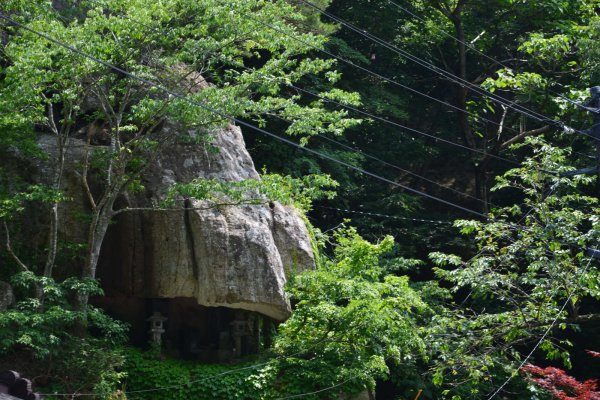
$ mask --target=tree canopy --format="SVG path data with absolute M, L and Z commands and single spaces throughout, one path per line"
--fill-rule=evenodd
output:
M 127 327 L 88 303 L 89 296 L 103 294 L 96 276 L 100 252 L 115 216 L 130 211 L 117 200 L 125 193 L 143 191 L 142 175 L 170 145 L 185 142 L 204 151 L 216 151 L 210 133 L 236 122 L 247 124 L 243 135 L 256 164 L 265 168 L 261 180 L 230 182 L 206 179 L 175 183 L 157 210 L 183 208 L 183 199 L 201 199 L 213 207 L 278 201 L 296 208 L 309 225 L 316 256 L 316 270 L 289 277 L 288 292 L 293 308 L 291 319 L 280 325 L 272 347 L 241 381 L 255 386 L 246 393 L 227 386 L 213 398 L 333 398 L 366 390 L 369 395 L 459 399 L 478 398 L 561 398 L 546 368 L 570 367 L 575 378 L 592 388 L 599 369 L 585 370 L 586 350 L 600 350 L 598 301 L 600 296 L 598 174 L 572 175 L 573 170 L 598 164 L 598 139 L 591 133 L 593 109 L 583 107 L 589 88 L 599 84 L 600 20 L 598 0 L 558 0 L 539 2 L 520 0 L 318 0 L 160 0 L 5 0 L 0 6 L 0 152 L 0 218 L 1 227 L 0 280 L 11 282 L 17 302 L 0 315 L 0 357 L 9 361 L 17 353 L 49 362 L 48 377 L 60 377 L 61 391 L 92 391 L 102 398 L 121 395 L 129 372 L 131 385 L 143 391 L 142 372 L 162 377 L 163 369 L 134 351 L 117 348 L 125 343 Z M 63 242 L 58 230 L 72 197 L 61 189 L 71 141 L 81 143 L 84 156 L 76 167 L 88 212 L 78 217 L 88 226 L 86 243 Z M 184 399 L 185 385 L 191 386 L 196 368 L 173 361 L 170 377 Z M 84 371 L 78 379 L 61 375 L 61 367 L 76 364 Z M 51 175 L 33 178 L 32 165 L 53 164 Z M 24 223 L 41 214 L 43 233 Z M 45 152 L 39 140 L 50 136 L 55 153 Z M 300 146 L 292 148 L 264 132 L 287 138 Z M 481 216 L 473 219 L 448 204 Z

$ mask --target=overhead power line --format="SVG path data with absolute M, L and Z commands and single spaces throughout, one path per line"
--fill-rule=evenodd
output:
M 290 83 L 283 82 L 285 85 L 316 97 L 322 100 L 342 107 L 347 109 L 380 121 L 415 133 L 451 145 L 466 149 L 467 150 L 479 153 L 488 157 L 497 159 L 517 166 L 521 166 L 518 162 L 477 149 L 462 145 L 458 143 L 441 138 L 401 124 L 345 104 L 325 97 L 318 94 L 296 86 Z M 332 139 L 320 136 L 326 140 L 332 141 L 340 145 L 353 150 L 359 152 L 369 158 L 375 159 L 387 165 L 405 172 L 419 178 L 441 187 L 455 192 L 464 196 L 473 198 L 479 201 L 483 201 L 472 196 L 449 187 L 445 186 L 421 176 L 415 173 L 386 162 L 373 156 L 367 154 L 358 149 L 354 149 Z M 153 30 L 164 32 L 155 27 L 142 23 L 125 15 L 122 16 L 135 23 Z M 550 171 L 541 171 L 551 175 L 556 175 L 557 173 Z M 259 74 L 268 79 L 273 77 L 268 77 L 263 74 Z M 414 16 L 423 21 L 423 19 L 411 13 Z M 96 3 L 96 0 L 89 0 L 93 3 Z M 390 1 L 392 3 L 405 10 L 405 9 Z M 308 4 L 306 0 L 299 0 L 304 2 Z M 442 30 L 447 35 L 451 35 Z M 243 67 L 247 70 L 250 68 Z
M 450 140 L 413 128 L 391 120 L 389 118 L 380 116 L 326 97 L 306 89 L 299 87 L 287 82 L 281 82 L 286 86 L 318 98 L 323 101 L 333 104 L 356 113 L 416 134 L 440 142 L 488 157 L 502 161 L 515 166 L 521 166 L 521 164 L 513 160 L 498 155 L 492 154 L 477 148 L 472 148 Z M 168 33 L 168 32 L 138 21 L 122 13 L 121 16 L 134 23 L 160 33 Z M 260 75 L 266 79 L 276 80 L 274 77 L 262 74 Z M 96 0 L 88 0 L 89 2 L 97 4 Z M 59 15 L 58 16 L 64 22 L 68 22 Z M 247 70 L 252 70 L 251 68 L 243 67 Z M 44 10 L 49 10 L 37 5 Z M 401 133 L 407 134 L 405 131 Z
M 364 170 L 331 157 L 330 159 L 335 162 L 340 163 L 348 167 L 348 168 L 360 171 L 364 171 L 365 174 L 382 179 L 391 184 L 405 189 L 411 191 L 416 191 L 417 193 L 435 200 L 447 203 L 452 206 L 460 208 L 468 212 L 474 213 L 489 220 L 489 217 L 476 211 L 461 207 L 461 206 L 427 194 L 389 180 L 383 177 L 378 177 L 376 175 Z M 231 119 L 241 124 L 273 137 L 277 139 L 289 142 L 289 144 L 325 158 L 330 157 L 326 155 L 314 150 L 306 148 L 298 144 L 261 129 L 255 126 L 226 115 L 225 113 L 218 114 L 218 111 L 210 110 L 209 111 L 217 114 L 219 116 Z M 182 98 L 186 101 L 194 103 L 199 106 L 207 109 L 207 106 L 189 99 L 184 96 L 176 94 L 163 87 L 158 84 L 143 79 L 109 64 L 96 58 L 94 61 L 101 63 L 136 79 L 149 84 L 174 96 Z M 318 97 L 325 101 L 329 101 L 342 106 L 346 106 L 342 103 L 336 102 L 312 92 L 306 90 L 292 85 L 287 85 Z M 156 31 L 161 31 L 156 28 L 136 21 L 126 16 L 125 17 L 129 20 Z M 77 49 L 69 48 L 69 50 L 74 51 L 89 58 L 94 56 L 86 55 Z M 555 172 L 541 170 L 540 172 L 554 176 L 559 174 Z M 64 47 L 65 46 L 69 46 L 59 41 L 54 42 Z M 32 31 L 31 29 L 21 24 L 17 23 L 16 24 L 24 28 Z M 503 160 L 519 165 L 521 165 L 511 160 L 505 159 Z M 429 136 L 435 139 L 444 140 L 432 135 L 431 135 Z M 419 175 L 411 173 L 420 178 L 427 179 Z M 518 228 L 523 228 L 522 226 L 518 225 L 520 222 L 515 225 Z M 48 40 L 56 40 L 49 37 L 44 37 Z M 415 130 L 417 132 L 427 135 L 426 133 Z M 441 184 L 432 181 L 430 182 L 439 185 Z M 527 214 L 529 214 L 533 209 L 532 207 Z M 96 0 L 88 0 L 91 2 L 96 2 Z M 388 122 L 394 123 L 391 121 L 383 119 Z M 404 127 L 407 129 L 412 130 L 412 128 Z M 358 112 L 363 112 L 360 110 L 355 110 Z M 458 144 L 450 141 L 457 146 Z M 445 186 L 441 186 L 450 189 L 452 189 Z M 553 188 L 548 195 L 554 190 Z M 36 34 L 41 35 L 37 31 Z M 378 118 L 382 117 L 372 116 Z M 368 115 L 372 114 L 366 113 Z
M 503 126 L 499 123 L 477 115 L 466 110 L 434 97 L 402 84 L 392 79 L 372 71 L 353 62 L 331 52 L 320 48 L 310 43 L 296 37 L 280 29 L 273 25 L 256 18 L 253 16 L 235 9 L 230 10 L 236 13 L 284 35 L 289 37 L 294 40 L 336 59 L 346 64 L 368 73 L 384 81 L 401 87 L 429 99 L 447 106 L 452 109 L 469 115 L 475 119 L 488 122 L 497 126 Z M 483 150 L 473 149 L 467 146 L 463 146 L 467 149 L 493 157 L 492 155 Z M 567 128 L 573 131 L 585 135 L 590 136 L 589 134 L 572 128 Z M 543 173 L 555 175 L 553 171 L 542 171 Z M 565 130 L 566 126 L 560 125 L 561 129 Z M 562 124 L 559 120 L 557 123 Z
M 317 93 L 299 87 L 287 82 L 283 82 L 286 86 L 318 98 L 323 101 L 334 104 L 362 115 L 417 134 L 426 137 L 457 147 L 495 159 L 500 160 L 515 166 L 521 165 L 517 162 L 501 156 L 495 155 L 479 149 L 466 146 L 459 143 L 442 138 L 405 125 L 401 124 L 354 107 L 325 97 Z M 473 199 L 482 203 L 486 203 L 485 201 L 476 197 L 441 184 L 408 170 L 366 153 L 359 149 L 353 148 L 333 139 L 320 135 L 320 138 L 329 141 L 352 151 L 357 152 L 369 158 L 435 185 L 444 189 L 452 191 L 461 196 Z M 159 29 L 137 21 L 126 15 L 122 15 L 127 19 L 151 30 L 168 33 Z M 269 79 L 273 80 L 275 79 L 264 74 L 258 74 L 265 79 Z M 250 68 L 243 67 L 246 70 L 256 72 Z M 93 3 L 97 0 L 89 0 Z
M 502 62 L 488 55 L 481 51 L 471 44 L 467 42 L 461 40 L 444 30 L 436 26 L 432 28 L 439 32 L 448 37 L 456 42 L 464 45 L 470 49 L 478 53 L 485 58 L 507 69 L 511 69 Z M 414 18 L 419 20 L 424 23 L 428 22 L 422 17 L 413 12 L 406 8 L 400 5 L 396 2 L 392 0 L 387 0 L 389 4 L 391 4 Z
M 412 193 L 441 203 L 477 216 L 487 219 L 487 215 L 415 189 L 391 180 L 343 161 L 324 153 L 303 146 L 286 138 L 281 137 L 273 133 L 244 121 L 237 118 L 222 111 L 217 110 L 206 104 L 191 99 L 150 80 L 143 78 L 84 52 L 74 47 L 37 30 L 26 26 L 16 21 L 0 12 L 0 18 L 4 19 L 12 24 L 43 38 L 70 51 L 138 81 L 151 86 L 175 97 L 204 109 L 209 112 L 247 127 L 294 147 L 341 165 L 365 175 L 369 176 L 396 187 L 401 188 Z
M 461 196 L 472 199 L 478 202 L 485 203 L 485 201 L 476 197 L 439 183 L 411 171 L 388 162 L 361 150 L 347 145 L 328 137 L 321 135 L 316 135 L 322 139 L 328 141 L 353 152 L 360 154 L 368 158 L 432 184 L 437 186 L 443 189 L 451 191 Z M 313 92 L 301 88 L 289 83 L 285 83 L 285 85 L 294 89 L 307 93 L 324 101 L 336 104 L 348 109 L 361 113 L 390 124 L 404 127 L 400 124 L 396 124 L 392 121 L 354 108 L 332 100 Z M 434 138 L 470 150 L 479 150 L 466 147 L 457 143 L 438 138 L 434 135 L 430 135 L 412 128 L 405 127 L 404 129 L 412 130 L 419 134 Z M 130 21 L 152 30 L 163 33 L 167 33 L 155 27 L 142 23 L 131 18 L 126 15 L 121 15 Z M 519 164 L 511 160 L 497 156 L 489 155 L 518 166 Z M 266 79 L 276 80 L 264 74 L 258 74 Z M 245 70 L 255 72 L 257 71 L 247 67 L 244 67 Z M 69 23 L 58 14 L 57 15 L 64 23 Z M 51 11 L 49 10 L 37 5 L 45 11 Z M 289 121 L 282 117 L 278 117 L 283 120 L 289 122 Z M 94 0 L 89 1 L 94 2 Z
M 486 59 L 508 70 L 514 70 L 510 67 L 505 64 L 505 63 L 494 58 L 481 51 L 471 44 L 458 38 L 442 29 L 436 26 L 432 26 L 435 30 L 450 38 L 456 42 L 464 45 L 471 50 L 477 53 Z M 407 14 L 425 23 L 427 22 L 424 18 L 404 7 L 392 0 L 387 0 L 389 4 L 393 5 Z M 550 93 L 558 96 L 577 107 L 585 109 L 585 107 L 581 104 L 572 100 L 561 94 L 550 89 Z M 561 125 L 561 121 L 550 119 L 558 123 L 558 127 L 564 130 L 565 126 Z M 571 128 L 576 132 L 583 135 L 588 135 L 587 133 L 582 131 Z
M 387 77 L 355 63 L 341 56 L 324 49 L 320 48 L 285 31 L 267 22 L 261 20 L 248 13 L 232 8 L 231 11 L 251 20 L 270 29 L 289 37 L 293 40 L 310 47 L 317 51 L 327 55 L 355 68 L 367 73 L 381 80 L 409 91 L 423 97 L 443 105 L 458 112 L 466 114 L 477 120 L 484 121 L 497 126 L 502 124 L 487 118 L 483 117 L 464 109 L 417 90 L 401 83 L 391 78 Z
M 386 117 L 379 116 L 373 113 L 368 112 L 344 103 L 328 98 L 306 89 L 299 87 L 287 82 L 281 82 L 286 86 L 318 98 L 323 101 L 330 103 L 373 119 L 419 135 L 440 142 L 472 152 L 480 154 L 483 156 L 499 160 L 515 166 L 521 166 L 521 164 L 513 160 L 497 155 L 489 153 L 484 150 L 467 146 L 429 133 L 424 132 L 418 129 L 407 126 L 397 122 L 393 121 Z M 121 15 L 130 21 L 152 30 L 166 34 L 167 32 L 135 20 L 126 15 Z M 276 78 L 260 74 L 266 79 L 270 79 L 274 80 Z M 91 2 L 97 4 L 96 0 L 88 0 Z M 247 71 L 252 69 L 244 67 Z M 443 104 L 449 105 L 447 102 Z M 313 48 L 317 49 L 316 47 L 312 46 Z
M 554 125 L 560 124 L 560 121 L 556 121 L 552 119 L 527 108 L 513 101 L 505 99 L 478 86 L 473 84 L 465 79 L 442 69 L 427 61 L 405 50 L 401 49 L 379 37 L 374 35 L 363 29 L 359 28 L 345 20 L 321 8 L 306 0 L 298 0 L 322 14 L 375 43 L 380 45 L 425 68 L 443 77 L 448 80 L 489 99 L 497 103 L 505 106 L 531 118 Z
M 495 205 L 473 196 L 437 182 L 418 174 L 391 163 L 358 149 L 345 144 L 321 134 L 317 134 L 312 137 L 317 137 L 324 141 L 329 142 L 337 146 L 345 149 L 355 154 L 358 154 L 382 164 L 412 176 L 416 178 L 432 184 L 446 190 L 448 190 L 456 194 L 476 201 L 485 204 Z M 282 116 L 275 114 L 273 116 L 285 122 L 290 123 L 290 120 Z
M 471 44 L 465 41 L 459 39 L 453 35 L 440 28 L 436 26 L 433 26 L 434 29 L 439 32 L 450 38 L 456 42 L 464 45 L 471 50 L 477 53 L 486 59 L 495 63 L 508 70 L 514 70 L 510 67 L 503 62 L 496 59 L 481 51 Z M 425 23 L 427 22 L 424 18 L 404 7 L 392 0 L 388 0 L 388 2 L 404 12 L 409 15 Z M 575 106 L 581 108 L 586 109 L 581 104 L 557 92 L 550 90 L 550 94 L 551 93 L 560 97 Z
M 361 211 L 347 209 L 334 207 L 324 206 L 320 206 L 316 205 L 312 207 L 324 209 L 332 210 L 345 213 L 349 213 L 362 215 L 375 217 L 395 219 L 400 220 L 413 222 L 426 223 L 436 224 L 443 225 L 453 225 L 453 222 L 449 221 L 423 219 L 403 217 L 386 214 L 374 213 L 373 212 Z
M 318 98 L 323 101 L 339 106 L 359 114 L 404 130 L 415 133 L 415 134 L 456 147 L 472 152 L 476 153 L 511 164 L 517 166 L 521 166 L 521 164 L 508 158 L 492 154 L 480 149 L 472 148 L 450 140 L 445 139 L 440 137 L 405 125 L 363 110 L 353 106 L 345 104 L 340 102 L 323 96 L 303 88 L 285 82 L 286 86 Z
M 553 320 L 544 333 L 531 350 L 519 365 L 516 371 L 520 371 L 523 366 L 528 362 L 535 352 L 544 341 L 548 335 L 557 323 L 559 318 L 562 313 L 566 308 L 571 301 L 576 290 L 572 290 Z M 493 392 L 486 400 L 491 400 L 499 394 L 504 388 L 512 379 L 514 375 L 510 375 L 502 384 L 498 389 Z M 589 268 L 593 259 L 591 256 L 587 264 L 579 275 L 585 274 Z M 598 251 L 598 248 L 597 248 L 592 251 Z
M 443 185 L 437 182 L 420 175 L 388 162 L 382 159 L 367 153 L 359 149 L 354 148 L 331 138 L 322 135 L 318 135 L 318 137 L 324 140 L 328 141 L 348 150 L 364 156 L 368 158 L 376 161 L 382 164 L 432 184 L 444 189 L 448 190 L 458 195 L 472 199 L 482 203 L 487 203 L 483 200 L 468 194 L 460 191 L 448 186 Z
M 411 171 L 386 161 L 378 157 L 374 156 L 359 149 L 345 144 L 334 139 L 321 134 L 317 134 L 312 137 L 317 137 L 324 141 L 326 141 L 352 152 L 373 160 L 379 163 L 405 173 L 423 181 L 430 183 L 443 189 L 448 190 L 456 194 L 476 201 L 485 204 L 495 205 L 473 196 L 437 182 Z M 289 119 L 274 113 L 272 116 L 281 120 L 287 123 L 292 123 Z
M 437 197 L 401 184 L 375 174 L 315 150 L 305 147 L 286 138 L 284 138 L 217 110 L 205 104 L 190 99 L 185 96 L 166 88 L 159 84 L 138 76 L 97 58 L 56 39 L 26 26 L 0 13 L 0 18 L 4 19 L 45 39 L 93 61 L 101 64 L 124 75 L 154 87 L 173 96 L 200 107 L 223 118 L 235 121 L 241 125 L 248 127 L 275 139 L 297 148 L 331 161 L 345 166 L 348 168 L 387 183 L 393 186 L 399 187 L 415 194 L 447 205 L 478 216 L 488 220 L 488 216 L 484 214 Z M 552 172 L 545 172 L 554 175 Z

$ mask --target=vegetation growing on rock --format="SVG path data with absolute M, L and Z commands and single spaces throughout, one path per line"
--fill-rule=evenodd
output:
M 585 370 L 583 349 L 598 347 L 600 281 L 597 252 L 599 245 L 598 173 L 571 176 L 570 171 L 597 163 L 597 138 L 590 137 L 591 109 L 581 107 L 590 87 L 599 85 L 598 42 L 600 19 L 597 1 L 421 0 L 406 3 L 388 0 L 275 0 L 161 0 L 5 0 L 0 8 L 0 281 L 10 282 L 11 293 L 2 296 L 0 319 L 0 366 L 20 368 L 31 375 L 42 393 L 93 394 L 99 398 L 336 398 L 364 391 L 385 398 L 540 398 L 579 395 L 579 381 L 591 397 L 600 367 Z M 146 352 L 128 347 L 127 326 L 90 302 L 91 296 L 101 298 L 109 284 L 99 280 L 102 256 L 113 249 L 109 230 L 123 229 L 122 216 L 164 212 L 178 215 L 188 236 L 190 212 L 212 212 L 225 231 L 238 229 L 235 246 L 223 238 L 223 275 L 256 271 L 273 263 L 279 311 L 269 316 L 293 315 L 279 326 L 271 344 L 265 337 L 261 356 L 227 368 L 169 359 L 158 349 Z M 286 223 L 275 216 L 281 204 L 288 206 L 285 216 L 306 221 L 314 251 L 304 249 L 302 264 L 316 265 L 312 272 L 298 267 L 299 253 L 279 251 L 275 243 L 294 237 L 276 234 Z M 244 125 L 244 137 L 255 164 L 266 168 L 260 180 L 239 136 L 234 149 L 219 148 L 219 135 L 231 133 L 233 124 Z M 247 294 L 231 284 L 214 305 L 265 311 L 243 296 Z M 243 224 L 244 211 L 228 218 L 227 209 L 260 207 L 251 223 Z M 256 246 L 274 251 L 245 259 L 238 248 Z M 201 279 L 195 249 L 190 249 L 189 276 Z M 255 265 L 238 265 L 228 258 L 233 254 Z M 168 168 L 167 156 L 181 163 L 181 169 Z M 215 166 L 236 165 L 228 172 L 210 170 Z M 573 393 L 557 392 L 565 381 Z M 206 171 L 181 171 L 203 164 Z M 185 157 L 197 152 L 201 163 Z M 572 378 L 557 368 L 571 368 Z M 193 239 L 177 246 L 195 246 Z M 142 260 L 147 269 L 156 260 Z

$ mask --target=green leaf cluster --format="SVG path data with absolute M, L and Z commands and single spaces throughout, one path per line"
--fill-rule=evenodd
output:
M 493 378 L 514 374 L 514 363 L 507 360 L 521 358 L 517 345 L 522 344 L 532 347 L 553 323 L 557 328 L 579 323 L 583 315 L 594 311 L 584 306 L 586 301 L 600 299 L 600 276 L 596 267 L 597 260 L 586 255 L 586 248 L 596 249 L 600 240 L 597 216 L 600 212 L 597 198 L 585 195 L 586 186 L 593 178 L 582 176 L 571 178 L 545 172 L 551 170 L 565 170 L 565 151 L 552 146 L 540 138 L 530 138 L 521 146 L 531 146 L 533 154 L 523 167 L 511 170 L 497 180 L 496 190 L 510 190 L 521 194 L 522 204 L 494 209 L 488 221 L 461 220 L 455 223 L 462 233 L 473 237 L 478 249 L 477 254 L 464 262 L 459 256 L 436 253 L 430 255 L 437 266 L 436 275 L 451 284 L 453 292 L 469 292 L 461 307 L 453 312 L 449 310 L 436 316 L 437 321 L 430 333 L 432 350 L 441 354 L 434 378 L 437 385 L 466 379 L 476 395 L 491 389 Z M 548 359 L 559 359 L 569 366 L 568 342 L 549 334 L 539 347 Z M 438 335 L 446 338 L 440 342 Z
M 73 307 L 68 300 L 69 296 L 84 292 L 90 295 L 101 295 L 102 291 L 95 280 L 82 280 L 72 277 L 59 283 L 51 278 L 40 277 L 28 271 L 13 275 L 12 283 L 20 298 L 15 307 L 0 313 L 0 353 L 5 354 L 10 351 L 17 349 L 30 351 L 34 356 L 42 360 L 47 359 L 53 355 L 63 346 L 74 339 L 75 328 L 84 320 L 89 328 L 97 331 L 101 340 L 108 344 L 115 345 L 124 340 L 127 329 L 125 325 L 110 318 L 101 310 L 92 306 L 88 306 L 87 310 L 79 310 Z M 41 291 L 42 300 L 26 295 L 35 289 Z
M 307 175 L 300 178 L 264 173 L 260 179 L 250 179 L 239 181 L 224 181 L 200 178 L 185 184 L 176 184 L 172 187 L 167 195 L 164 206 L 174 206 L 177 200 L 183 198 L 190 198 L 207 201 L 210 206 L 245 204 L 264 204 L 274 200 L 285 205 L 295 205 L 299 211 L 309 211 L 312 201 L 324 198 L 332 199 L 335 195 L 333 189 L 339 185 L 327 175 Z
M 131 348 L 126 348 L 125 353 L 126 360 L 123 371 L 128 375 L 125 384 L 129 393 L 127 399 L 178 400 L 190 399 L 207 400 L 254 400 L 271 399 L 275 397 L 273 390 L 270 385 L 274 375 L 272 370 L 267 366 L 256 366 L 240 364 L 231 366 L 206 364 L 172 359 L 159 359 L 156 353 L 146 352 Z
M 341 228 L 334 235 L 334 258 L 324 261 L 316 271 L 304 273 L 294 277 L 289 285 L 289 293 L 295 308 L 291 318 L 280 326 L 274 349 L 282 358 L 276 361 L 277 368 L 282 375 L 281 384 L 284 389 L 296 393 L 316 391 L 333 387 L 339 388 L 320 394 L 321 398 L 336 398 L 336 391 L 357 392 L 367 389 L 373 390 L 377 379 L 386 378 L 389 373 L 389 365 L 412 364 L 423 354 L 424 348 L 417 322 L 420 315 L 426 313 L 427 307 L 417 292 L 409 286 L 408 278 L 388 275 L 382 265 L 382 257 L 392 249 L 394 239 L 387 237 L 378 244 L 367 243 L 353 228 Z
M 44 374 L 45 390 L 71 393 L 95 391 L 101 397 L 107 396 L 115 390 L 123 376 L 118 371 L 124 360 L 117 348 L 125 341 L 127 330 L 126 325 L 111 318 L 99 308 L 88 305 L 83 309 L 73 307 L 68 298 L 84 292 L 90 295 L 100 295 L 102 291 L 95 280 L 82 280 L 72 277 L 58 283 L 52 278 L 39 277 L 29 271 L 13 275 L 12 284 L 17 294 L 17 301 L 15 306 L 0 313 L 0 356 L 7 359 L 30 359 L 30 371 Z M 35 297 L 29 295 L 35 291 Z M 92 333 L 85 333 L 87 328 Z

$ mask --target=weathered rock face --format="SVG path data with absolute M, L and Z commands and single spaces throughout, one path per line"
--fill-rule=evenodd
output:
M 13 291 L 11 285 L 5 282 L 0 281 L 0 311 L 6 310 L 9 307 L 14 304 L 14 296 Z
M 223 306 L 259 312 L 277 320 L 283 320 L 289 315 L 290 306 L 285 294 L 286 271 L 300 271 L 314 267 L 314 259 L 306 226 L 293 209 L 278 204 L 262 205 L 227 206 L 211 208 L 201 201 L 187 200 L 180 203 L 187 208 L 170 211 L 129 211 L 119 215 L 115 224 L 110 228 L 104 244 L 97 273 L 108 294 L 141 298 L 161 298 L 194 297 L 201 306 Z M 213 133 L 216 153 L 197 145 L 178 144 L 166 149 L 143 177 L 145 193 L 125 193 L 118 207 L 147 208 L 162 201 L 168 188 L 175 182 L 186 182 L 199 177 L 232 181 L 259 177 L 244 144 L 240 129 L 234 125 Z M 85 239 L 84 227 L 68 216 L 76 209 L 85 209 L 86 202 L 76 170 L 77 161 L 82 159 L 82 142 L 73 139 L 68 159 L 69 169 L 64 178 L 65 190 L 74 200 L 61 211 L 69 224 L 64 233 L 70 240 Z M 41 147 L 52 154 L 52 137 L 41 137 Z

